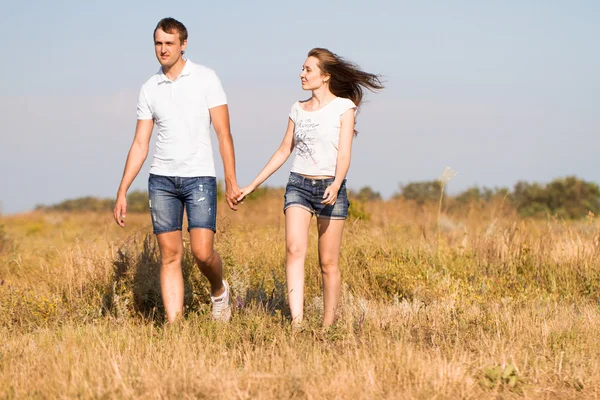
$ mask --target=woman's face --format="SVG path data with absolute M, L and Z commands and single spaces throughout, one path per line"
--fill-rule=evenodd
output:
M 312 56 L 307 58 L 302 68 L 300 76 L 302 84 L 302 88 L 305 90 L 315 90 L 319 88 L 324 85 L 324 81 L 328 79 L 328 77 L 323 75 L 321 70 L 318 65 L 318 59 Z

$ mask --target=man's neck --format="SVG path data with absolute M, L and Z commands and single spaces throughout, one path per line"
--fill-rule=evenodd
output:
M 185 60 L 181 57 L 175 64 L 168 68 L 164 66 L 162 68 L 163 74 L 168 77 L 171 81 L 174 81 L 178 78 L 186 64 L 186 60 Z

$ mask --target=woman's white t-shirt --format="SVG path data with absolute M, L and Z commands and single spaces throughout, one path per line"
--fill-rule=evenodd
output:
M 337 97 L 321 109 L 314 111 L 304 111 L 297 101 L 292 107 L 289 116 L 295 125 L 294 132 L 294 147 L 296 152 L 291 170 L 293 172 L 305 175 L 322 176 L 335 176 L 341 121 L 341 117 L 347 110 L 352 109 L 356 110 L 356 105 L 349 99 Z

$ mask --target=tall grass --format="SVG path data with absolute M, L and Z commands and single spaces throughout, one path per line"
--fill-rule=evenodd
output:
M 291 330 L 285 295 L 285 254 L 281 192 L 269 192 L 233 213 L 220 203 L 216 246 L 222 257 L 233 294 L 234 315 L 230 325 L 211 322 L 208 286 L 193 264 L 186 235 L 184 264 L 186 317 L 179 326 L 165 327 L 158 280 L 159 257 L 147 214 L 129 214 L 125 231 L 116 226 L 109 215 L 36 212 L 25 215 L 2 217 L 3 232 L 0 259 L 0 394 L 3 398 L 554 398 L 597 398 L 600 393 L 600 318 L 598 300 L 600 292 L 600 221 L 593 216 L 582 222 L 519 219 L 514 212 L 497 203 L 447 215 L 435 204 L 421 206 L 400 200 L 367 203 L 346 223 L 341 262 L 343 289 L 337 324 L 324 331 L 320 326 L 322 308 L 321 279 L 316 248 L 317 232 L 313 222 L 306 265 L 306 326 L 302 331 Z

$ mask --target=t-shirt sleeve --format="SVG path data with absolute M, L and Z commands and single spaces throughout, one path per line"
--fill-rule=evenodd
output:
M 145 91 L 143 86 L 139 94 L 137 105 L 137 120 L 148 120 L 153 119 L 152 112 L 148 103 Z
M 210 71 L 207 81 L 206 101 L 209 109 L 215 107 L 227 104 L 227 100 L 226 95 L 222 87 L 220 79 L 214 71 Z
M 349 99 L 342 99 L 344 100 L 340 102 L 339 111 L 339 116 L 341 117 L 347 110 L 352 109 L 354 110 L 354 114 L 356 117 L 357 111 L 357 106 Z
M 289 117 L 294 123 L 295 125 L 297 118 L 298 112 L 297 107 L 295 102 L 290 109 Z

